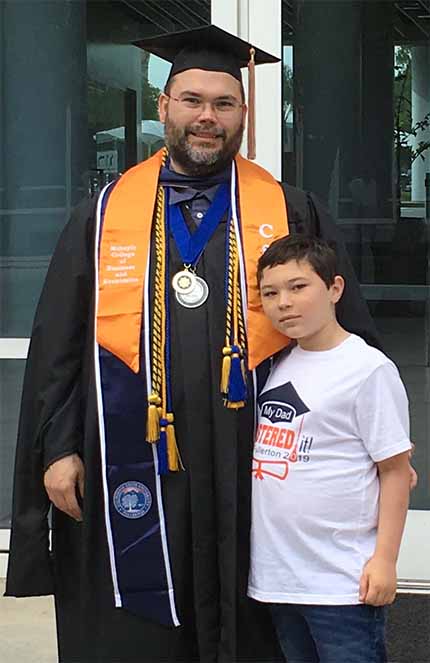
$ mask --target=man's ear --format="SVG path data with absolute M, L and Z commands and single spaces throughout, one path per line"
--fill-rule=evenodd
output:
M 335 275 L 333 283 L 331 287 L 332 293 L 332 302 L 335 304 L 340 300 L 344 291 L 345 283 L 344 278 L 340 275 Z
M 168 102 L 169 100 L 168 96 L 164 93 L 161 93 L 158 99 L 158 112 L 160 121 L 164 124 L 166 119 Z

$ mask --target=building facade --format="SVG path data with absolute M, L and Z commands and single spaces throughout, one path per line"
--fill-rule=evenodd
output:
M 421 480 L 413 494 L 399 564 L 399 588 L 403 594 L 392 612 L 392 632 L 397 661 L 427 661 L 429 640 L 430 548 L 430 301 L 429 278 L 430 179 L 430 0 L 192 0 L 181 2 L 149 0 L 0 0 L 0 553 L 0 576 L 5 574 L 9 536 L 13 461 L 21 387 L 33 315 L 52 251 L 74 205 L 131 166 L 151 155 L 163 144 L 163 132 L 156 113 L 156 98 L 165 81 L 169 65 L 131 45 L 135 39 L 214 23 L 280 57 L 282 63 L 257 68 L 257 161 L 279 178 L 316 193 L 326 202 L 344 237 L 365 296 L 382 337 L 385 349 L 398 365 L 410 396 L 415 462 Z

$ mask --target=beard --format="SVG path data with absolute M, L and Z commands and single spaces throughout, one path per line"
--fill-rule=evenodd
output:
M 167 114 L 165 122 L 165 139 L 166 145 L 172 158 L 188 175 L 205 177 L 221 172 L 229 166 L 239 151 L 243 137 L 244 125 L 243 120 L 237 129 L 228 139 L 224 129 L 215 126 L 211 127 L 206 124 L 195 123 L 180 127 L 173 122 Z M 222 146 L 218 149 L 205 149 L 204 143 L 200 146 L 192 146 L 188 139 L 189 135 L 202 132 L 207 133 L 222 140 Z

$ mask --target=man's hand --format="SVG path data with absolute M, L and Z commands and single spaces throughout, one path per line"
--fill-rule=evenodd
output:
M 373 556 L 364 567 L 360 581 L 359 600 L 366 604 L 374 606 L 381 606 L 390 604 L 394 601 L 396 594 L 397 577 L 396 574 L 396 566 L 395 562 Z
M 76 454 L 72 454 L 54 462 L 53 464 L 49 466 L 44 475 L 44 485 L 50 500 L 57 508 L 76 520 L 82 522 L 82 513 L 77 498 L 77 489 L 82 499 L 84 496 L 84 479 L 85 473 L 84 466 L 80 457 Z

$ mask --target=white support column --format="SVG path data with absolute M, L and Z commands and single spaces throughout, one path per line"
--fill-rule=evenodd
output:
M 239 7 L 240 0 L 212 0 L 211 5 L 211 22 L 223 29 L 237 36 L 240 36 L 238 31 Z
M 282 62 L 275 64 L 267 64 L 256 67 L 256 127 L 257 157 L 256 162 L 271 172 L 276 179 L 280 180 L 282 173 Z M 282 59 L 282 5 L 281 0 L 249 0 L 248 16 L 249 32 L 247 38 L 251 43 Z
M 216 25 L 266 51 L 281 58 L 281 0 L 212 0 L 211 19 Z M 281 179 L 282 147 L 282 64 L 262 65 L 256 68 L 256 113 L 257 163 L 270 171 L 275 178 Z M 243 80 L 246 91 L 247 89 L 247 72 L 243 69 Z M 241 152 L 246 156 L 246 134 Z
M 430 46 L 418 46 L 412 48 L 412 124 L 422 121 L 430 111 Z M 425 201 L 425 173 L 430 171 L 430 148 L 423 154 L 424 160 L 420 157 L 416 158 L 412 165 L 412 200 L 419 202 Z M 412 137 L 412 144 L 414 149 L 416 149 L 420 141 L 430 141 L 430 127 L 426 129 L 418 132 L 416 137 Z

